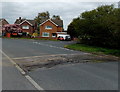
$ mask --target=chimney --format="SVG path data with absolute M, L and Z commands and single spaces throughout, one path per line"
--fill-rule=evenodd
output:
M 22 18 L 20 16 L 18 20 L 21 24 L 22 21 Z
M 19 17 L 19 20 L 21 20 L 21 17 Z

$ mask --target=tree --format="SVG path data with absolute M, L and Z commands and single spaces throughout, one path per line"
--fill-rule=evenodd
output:
M 75 36 L 79 36 L 81 40 L 80 39 L 81 43 L 92 45 L 106 47 L 115 48 L 119 48 L 120 32 L 120 16 L 119 18 L 120 13 L 120 9 L 116 8 L 115 9 L 113 5 L 104 5 L 106 6 L 101 6 L 93 10 L 84 12 L 77 18 L 75 19 L 71 22 L 72 26 L 72 28 L 69 24 L 68 29 L 68 31 L 73 30 L 74 30 L 77 35 Z
M 72 39 L 75 37 L 76 37 L 76 35 L 74 27 L 72 23 L 68 26 L 67 33 L 68 35 L 69 33 Z
M 18 24 L 7 24 L 3 26 L 2 31 L 6 33 L 22 33 L 22 30 Z
M 41 20 L 45 19 L 44 20 L 51 18 L 50 17 L 50 15 L 48 11 L 44 12 L 38 13 L 38 16 L 34 17 L 36 18 L 34 19 L 37 24 L 37 29 L 39 32 L 39 26 L 41 22 Z
M 50 17 L 50 15 L 48 11 L 44 12 L 38 13 L 38 17 L 37 15 L 34 20 L 38 23 L 36 24 L 40 24 L 41 20 L 44 19 L 49 19 Z
M 78 26 L 75 24 L 78 24 L 79 20 L 79 18 L 77 18 L 73 20 L 75 22 L 73 22 L 68 25 L 67 34 L 71 34 L 70 35 L 72 39 L 79 36 L 77 33 L 78 33 L 77 29 L 78 31 Z
M 59 15 L 53 15 L 52 19 L 62 20 L 61 19 Z

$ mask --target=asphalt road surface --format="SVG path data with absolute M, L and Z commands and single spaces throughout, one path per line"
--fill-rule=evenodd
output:
M 41 68 L 35 69 L 35 70 L 28 73 L 28 74 L 39 86 L 45 90 L 118 90 L 118 62 L 116 62 L 112 61 L 114 62 L 94 63 L 84 63 L 70 64 L 60 65 L 50 68 Z M 63 49 L 64 45 L 73 43 L 75 42 L 67 41 L 54 41 L 34 40 L 14 39 L 3 39 L 2 42 L 2 51 L 8 56 L 12 59 L 15 58 L 33 57 L 38 56 L 62 54 L 86 54 L 86 53 L 78 51 L 69 50 L 67 49 Z M 2 67 L 3 75 L 2 73 L 3 79 L 3 89 L 6 89 L 11 90 L 9 89 L 15 90 L 13 89 L 20 90 L 36 90 L 36 88 L 22 75 L 21 74 L 14 65 L 11 64 L 7 58 L 3 55 L 3 62 Z
M 21 74 L 16 68 L 16 66 L 15 68 L 13 64 L 11 64 L 11 63 L 3 54 L 2 59 L 2 90 L 36 90 L 32 84 L 22 75 Z

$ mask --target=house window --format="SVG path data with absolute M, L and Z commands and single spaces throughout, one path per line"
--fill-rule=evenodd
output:
M 45 29 L 52 29 L 52 26 L 45 26 Z
M 29 26 L 28 25 L 24 25 L 23 27 L 22 25 L 22 29 L 29 29 Z
M 45 32 L 42 32 L 42 37 L 49 37 L 49 33 Z

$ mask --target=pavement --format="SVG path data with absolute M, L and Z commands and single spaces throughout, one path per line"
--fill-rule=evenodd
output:
M 10 60 L 3 55 L 2 56 L 2 90 L 37 90 L 23 75 L 19 72 L 21 71 L 18 71 L 14 65 L 10 62 Z
M 111 62 L 105 62 L 99 63 L 91 62 L 85 63 L 67 64 L 59 65 L 49 68 L 44 68 L 46 67 L 41 68 L 37 68 L 32 71 L 26 73 L 39 85 L 39 86 L 45 90 L 118 90 L 118 61 L 114 60 Z M 17 39 L 3 39 L 2 42 L 2 51 L 9 57 L 13 60 L 16 59 L 24 59 L 24 58 L 29 60 L 32 57 L 40 57 L 48 55 L 48 56 L 53 55 L 62 55 L 64 54 L 70 56 L 68 55 L 74 54 L 85 55 L 90 54 L 84 52 L 71 50 L 67 49 L 64 48 L 64 45 L 75 43 L 76 42 L 68 41 L 53 41 L 37 40 Z M 20 73 L 9 61 L 4 55 L 3 57 L 3 89 L 12 89 L 31 90 L 35 90 L 36 88 L 22 75 Z

